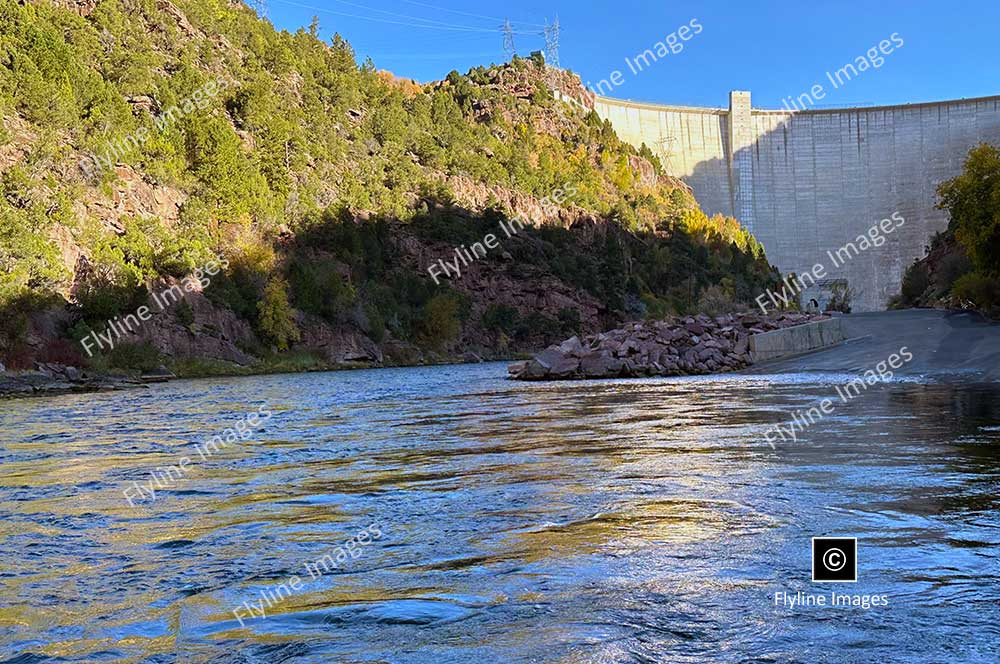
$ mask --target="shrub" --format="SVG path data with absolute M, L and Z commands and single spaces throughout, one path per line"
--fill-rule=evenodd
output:
M 702 290 L 696 308 L 700 312 L 714 317 L 746 310 L 745 306 L 735 300 L 732 287 L 725 284 L 718 284 L 708 286 Z M 797 300 L 790 300 L 789 305 L 797 304 Z
M 17 167 L 3 174 L 3 180 L 0 184 L 0 305 L 19 296 L 26 290 L 41 292 L 54 292 L 68 275 L 62 264 L 61 255 L 49 237 L 54 214 L 46 204 L 31 201 L 30 185 L 25 178 L 17 177 Z
M 287 350 L 292 342 L 296 342 L 301 338 L 294 319 L 294 312 L 288 301 L 287 290 L 287 282 L 280 278 L 272 278 L 265 288 L 261 300 L 258 304 L 259 321 L 258 325 L 260 331 L 264 337 L 281 351 Z
M 292 263 L 288 270 L 291 294 L 297 308 L 320 317 L 335 324 L 349 308 L 353 306 L 357 292 L 341 273 L 338 263 L 331 259 L 314 259 L 308 262 L 301 260 Z
M 75 295 L 77 302 L 80 306 L 85 320 L 92 325 L 100 326 L 118 315 L 135 309 L 145 303 L 148 293 L 144 287 L 135 283 L 117 283 L 114 278 L 104 274 L 91 274 L 80 282 Z
M 151 280 L 166 276 L 180 278 L 190 273 L 214 257 L 207 247 L 207 238 L 195 229 L 171 229 L 154 217 L 127 217 L 121 220 L 125 229 L 122 235 L 112 235 L 101 240 L 99 245 L 106 251 L 113 250 L 121 254 L 125 262 L 137 269 L 141 279 Z
M 640 299 L 645 309 L 645 318 L 649 320 L 662 320 L 670 315 L 671 309 L 669 301 L 658 297 L 648 292 L 641 294 Z
M 852 307 L 851 303 L 854 292 L 850 287 L 844 284 L 835 284 L 831 286 L 831 297 L 826 307 L 826 311 L 835 311 L 847 314 L 851 313 Z
M 950 292 L 957 280 L 972 271 L 972 265 L 967 256 L 961 250 L 957 250 L 949 254 L 942 259 L 934 276 L 934 283 L 944 293 Z
M 11 347 L 0 352 L 0 358 L 8 370 L 18 370 L 33 369 L 35 360 L 34 353 L 31 347 L 24 343 L 18 342 Z
M 162 364 L 162 358 L 158 350 L 149 342 L 119 342 L 108 352 L 103 354 L 103 362 L 107 367 L 124 370 L 146 372 L 151 371 Z
M 573 308 L 563 308 L 558 312 L 557 317 L 560 327 L 560 332 L 564 335 L 577 335 L 581 332 L 582 323 L 580 314 L 578 310 Z
M 536 311 L 533 311 L 522 319 L 521 323 L 517 326 L 516 335 L 521 341 L 540 340 L 543 344 L 548 343 L 562 338 L 561 331 L 561 325 L 558 321 Z
M 194 312 L 187 300 L 182 298 L 174 308 L 174 314 L 179 324 L 186 328 L 190 328 L 194 323 Z
M 23 354 L 19 350 L 24 344 L 29 325 L 29 314 L 34 311 L 53 306 L 58 301 L 53 296 L 24 289 L 5 298 L 0 298 L 0 357 L 4 357 L 10 360 L 14 355 Z M 9 366 L 15 365 L 8 361 Z M 26 348 L 21 350 L 28 352 Z
M 258 305 L 265 286 L 276 262 L 275 252 L 269 244 L 255 240 L 241 243 L 232 253 L 229 259 L 230 266 L 228 270 L 213 277 L 205 293 L 208 298 L 217 304 L 228 306 L 240 317 L 255 323 L 258 317 Z
M 456 340 L 461 332 L 461 320 L 460 316 L 461 306 L 460 299 L 453 293 L 435 295 L 424 305 L 419 328 L 418 341 L 421 345 L 436 349 L 442 349 Z
M 79 367 L 88 364 L 80 351 L 80 346 L 67 339 L 55 339 L 48 343 L 39 355 L 38 359 L 40 362 L 60 364 Z
M 363 330 L 370 336 L 373 341 L 380 343 L 384 340 L 386 332 L 386 323 L 381 312 L 377 306 L 368 302 L 363 308 L 366 323 Z
M 485 329 L 489 331 L 498 331 L 509 336 L 513 334 L 516 329 L 520 319 L 519 311 L 515 307 L 499 304 L 490 304 L 483 313 L 482 322 Z
M 926 265 L 922 261 L 917 261 L 908 267 L 903 278 L 901 291 L 904 304 L 917 304 L 919 300 L 929 286 L 929 277 Z
M 954 295 L 963 301 L 970 302 L 978 308 L 989 311 L 994 307 L 1000 306 L 1000 278 L 985 275 L 979 272 L 974 272 L 965 275 L 957 280 L 953 288 Z

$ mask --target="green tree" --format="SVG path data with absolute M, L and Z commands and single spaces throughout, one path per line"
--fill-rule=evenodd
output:
M 440 294 L 431 298 L 424 306 L 418 341 L 425 346 L 440 349 L 445 347 L 456 340 L 461 331 L 461 303 L 458 297 L 452 294 Z
M 258 303 L 259 321 L 259 329 L 265 338 L 282 351 L 287 350 L 292 342 L 297 342 L 300 338 L 300 334 L 294 319 L 294 311 L 290 305 L 288 299 L 287 290 L 288 286 L 285 280 L 277 277 L 271 279 L 264 290 L 262 300 Z
M 487 330 L 500 332 L 508 336 L 513 335 L 520 320 L 520 315 L 518 309 L 507 305 L 492 303 L 485 310 L 482 317 L 482 324 Z
M 943 183 L 938 188 L 939 208 L 948 210 L 956 237 L 965 248 L 976 269 L 988 274 L 1000 274 L 1000 150 L 995 146 L 983 144 L 970 151 L 962 173 L 954 178 Z

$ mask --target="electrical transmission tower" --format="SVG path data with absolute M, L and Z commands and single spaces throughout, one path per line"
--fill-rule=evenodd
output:
M 662 136 L 657 142 L 660 149 L 659 157 L 663 166 L 668 174 L 673 174 L 673 166 L 671 162 L 671 156 L 674 151 L 674 145 L 676 141 L 676 137 L 671 135 L 672 136 Z
M 503 45 L 505 56 L 508 61 L 512 60 L 516 53 L 513 30 L 509 19 L 506 19 L 503 28 Z
M 559 51 L 560 29 L 558 16 L 557 15 L 552 25 L 548 25 L 547 18 L 543 33 L 545 40 L 545 52 L 546 60 L 554 66 L 558 68 L 560 66 L 559 59 Z

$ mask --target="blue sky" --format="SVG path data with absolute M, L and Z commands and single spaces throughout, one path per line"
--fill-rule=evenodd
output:
M 448 72 L 504 60 L 500 20 L 509 17 L 516 32 L 515 44 L 520 55 L 544 48 L 542 25 L 558 16 L 561 26 L 560 61 L 595 86 L 619 70 L 618 84 L 608 96 L 651 102 L 724 107 L 729 89 L 751 90 L 756 108 L 781 108 L 783 99 L 801 94 L 822 83 L 826 95 L 815 103 L 820 107 L 903 103 L 1000 94 L 1000 1 L 986 0 L 946 2 L 884 0 L 853 2 L 775 0 L 771 2 L 712 1 L 695 3 L 630 0 L 581 2 L 577 0 L 513 0 L 503 3 L 451 0 L 267 0 L 269 17 L 276 27 L 292 31 L 308 25 L 313 15 L 319 16 L 321 36 L 326 40 L 337 30 L 354 45 L 360 58 L 370 55 L 378 68 L 425 82 L 444 77 Z M 680 53 L 670 54 L 634 75 L 625 63 L 695 18 L 703 30 L 689 39 Z M 894 33 L 903 41 L 878 68 L 870 68 L 835 90 L 825 75 L 856 59 Z

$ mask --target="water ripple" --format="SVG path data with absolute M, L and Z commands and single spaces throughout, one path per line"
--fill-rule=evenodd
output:
M 879 385 L 774 450 L 764 442 L 764 431 L 829 396 L 845 377 L 826 374 L 712 377 L 542 384 L 509 383 L 500 364 L 172 382 L 141 391 L 0 402 L 0 662 L 771 662 L 825 660 L 833 651 L 844 660 L 996 662 L 1000 657 L 1000 536 L 1000 392 L 989 386 L 956 387 L 908 381 Z M 890 607 L 788 609 L 774 603 L 774 592 L 830 593 L 831 588 L 810 583 L 810 537 L 835 534 L 859 537 L 859 582 L 834 591 L 888 596 Z M 275 415 L 251 437 L 198 459 L 193 447 L 244 418 L 264 403 Z M 314 578 L 307 569 L 374 523 L 383 533 Z M 131 506 L 123 492 L 134 483 L 144 486 L 186 455 L 193 460 L 184 472 Z M 235 616 L 233 609 L 260 602 L 267 617 Z M 300 582 L 295 592 L 275 595 L 294 576 Z

